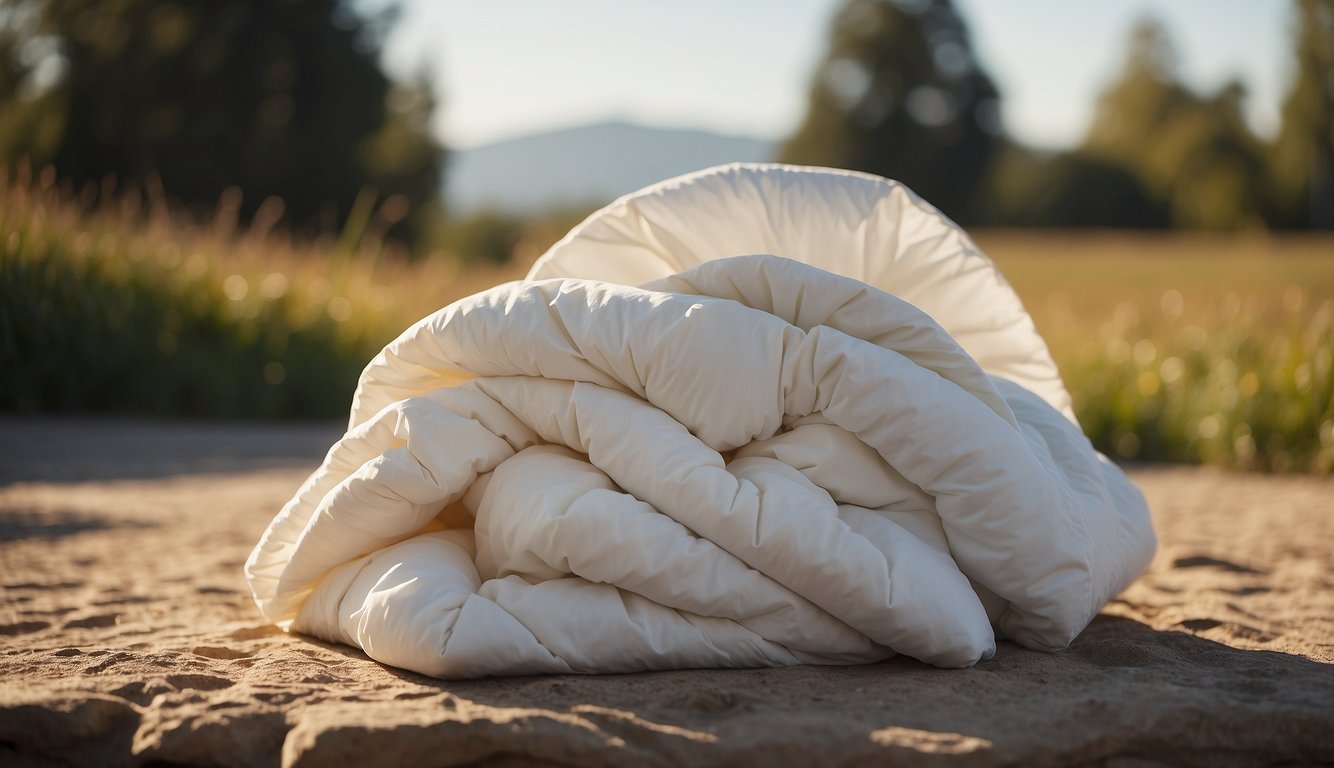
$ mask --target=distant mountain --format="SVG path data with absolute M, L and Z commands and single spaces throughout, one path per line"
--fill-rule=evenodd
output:
M 486 208 L 525 215 L 551 209 L 601 205 L 644 186 L 677 175 L 728 162 L 771 160 L 776 147 L 772 142 L 750 138 L 723 136 L 701 131 L 654 128 L 616 122 L 608 122 L 553 131 L 501 141 L 471 149 L 453 151 L 449 156 L 445 194 L 451 212 L 465 214 Z

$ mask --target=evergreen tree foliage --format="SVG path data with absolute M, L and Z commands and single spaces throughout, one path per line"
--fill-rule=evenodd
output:
M 433 104 L 425 84 L 394 85 L 378 66 L 379 33 L 388 17 L 368 20 L 353 13 L 343 0 L 214 0 L 207 2 L 144 0 L 13 0 L 0 9 L 0 163 L 11 166 L 25 155 L 36 165 L 53 164 L 60 176 L 79 184 L 113 178 L 122 186 L 160 185 L 169 197 L 200 206 L 212 206 L 233 186 L 241 191 L 241 214 L 251 215 L 271 196 L 282 200 L 286 220 L 300 226 L 341 227 L 364 188 L 372 188 L 383 202 L 378 214 L 390 224 L 407 216 L 409 207 L 438 197 L 442 152 L 425 129 Z
M 949 0 L 848 0 L 833 19 L 829 51 L 815 73 L 804 123 L 780 150 L 781 161 L 863 170 L 897 179 L 951 216 L 966 223 L 977 219 L 979 190 L 1000 134 L 998 92 L 973 56 L 966 27 Z
M 988 184 L 984 224 L 1018 227 L 1101 228 L 1158 228 L 1167 226 L 1167 213 L 1163 206 L 1153 201 L 1135 175 L 1119 164 L 1096 158 L 1079 151 L 1047 153 L 1007 142 L 996 158 Z
M 1264 210 L 1262 148 L 1241 115 L 1244 90 L 1239 83 L 1231 83 L 1212 96 L 1199 96 L 1178 81 L 1175 53 L 1165 28 L 1153 20 L 1143 20 L 1132 31 L 1128 56 L 1120 77 L 1100 96 L 1094 120 L 1079 150 L 1082 155 L 1127 169 L 1144 187 L 1152 200 L 1166 208 L 1171 225 L 1186 228 L 1232 229 L 1261 223 Z
M 1297 0 L 1295 39 L 1296 77 L 1283 105 L 1280 133 L 1270 153 L 1270 168 L 1276 204 L 1275 220 L 1282 225 L 1334 229 L 1334 0 Z
M 62 132 L 65 113 L 63 101 L 55 91 L 47 86 L 58 73 L 60 65 L 53 42 L 36 34 L 40 8 L 38 4 L 29 0 L 13 0 L 0 6 L 0 164 L 10 164 L 15 158 L 28 157 L 40 162 L 52 158 Z

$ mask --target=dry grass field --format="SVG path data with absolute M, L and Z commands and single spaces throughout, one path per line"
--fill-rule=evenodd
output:
M 1105 450 L 1127 459 L 1198 461 L 1240 468 L 1329 473 L 1334 461 L 1334 238 L 1309 236 L 1161 234 L 981 232 L 978 244 L 998 262 L 1034 317 L 1064 375 L 1085 431 Z
M 164 211 L 80 206 L 45 178 L 0 186 L 0 410 L 114 411 L 173 416 L 280 418 L 341 416 L 363 363 L 407 325 L 450 301 L 519 276 L 556 235 L 520 242 L 514 262 L 504 267 L 464 267 L 459 259 L 430 258 L 410 262 L 364 231 L 301 242 L 261 225 L 239 228 L 225 209 L 201 224 Z M 1123 459 L 1185 461 L 1264 470 L 1330 473 L 1334 459 L 1334 238 L 1253 234 L 1224 235 L 981 231 L 975 239 L 997 261 L 1036 319 L 1072 392 L 1084 429 L 1099 447 Z

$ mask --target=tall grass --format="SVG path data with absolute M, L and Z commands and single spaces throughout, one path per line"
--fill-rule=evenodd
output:
M 1203 462 L 1235 468 L 1330 473 L 1334 466 L 1334 240 L 1328 237 L 1065 235 L 983 233 L 978 243 L 995 258 L 1025 302 L 1050 347 L 1072 394 L 1082 427 L 1102 450 L 1125 459 Z
M 117 205 L 90 209 L 58 190 L 49 174 L 37 181 L 0 182 L 0 409 L 22 411 L 112 411 L 212 417 L 328 417 L 344 414 L 359 372 L 371 356 L 412 321 L 456 297 L 491 285 L 495 269 L 467 272 L 440 260 L 416 265 L 387 255 L 378 241 L 358 250 L 346 235 L 303 244 L 262 228 L 238 229 L 225 205 L 211 220 L 197 225 L 161 206 L 145 212 Z
M 342 417 L 363 364 L 404 327 L 448 302 L 521 275 L 547 241 L 524 240 L 509 267 L 439 257 L 412 263 L 386 250 L 379 240 L 345 232 L 310 242 L 295 241 L 262 225 L 239 229 L 225 206 L 201 224 L 155 206 L 146 211 L 88 206 L 59 191 L 49 177 L 0 184 L 0 409 L 14 411 L 110 411 L 217 417 Z M 977 238 L 1020 293 L 1062 370 L 1083 426 L 1098 447 L 1123 459 L 1204 462 L 1233 468 L 1330 473 L 1334 462 L 1334 239 L 983 232 Z

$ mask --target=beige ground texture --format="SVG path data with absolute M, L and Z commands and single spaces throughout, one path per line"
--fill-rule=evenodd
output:
M 1105 610 L 1066 652 L 1045 655 L 1002 642 L 995 658 L 965 670 L 939 670 L 902 658 L 870 666 L 549 677 L 443 682 L 382 666 L 353 650 L 282 633 L 264 623 L 250 600 L 240 567 L 262 529 L 337 435 L 336 427 L 165 425 L 126 421 L 31 421 L 0 418 L 0 765 L 443 766 L 475 764 L 642 765 L 1159 765 L 1317 764 L 1334 762 L 1334 486 L 1329 479 L 1224 474 L 1200 468 L 1141 468 L 1131 473 L 1151 502 L 1162 548 L 1150 570 Z

